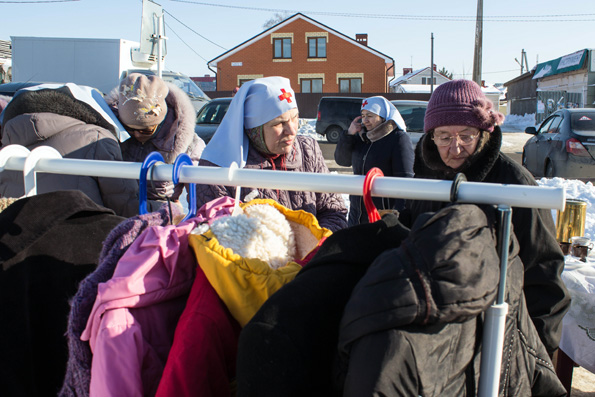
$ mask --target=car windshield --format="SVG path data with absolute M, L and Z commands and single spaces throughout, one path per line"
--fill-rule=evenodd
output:
M 403 104 L 392 102 L 399 111 L 405 122 L 408 132 L 422 132 L 424 127 L 424 118 L 427 106 L 427 104 Z
M 223 101 L 209 103 L 202 108 L 199 112 L 197 116 L 197 124 L 220 124 L 231 102 Z
M 206 100 L 210 99 L 196 84 L 196 83 L 186 76 L 172 75 L 162 74 L 162 79 L 175 85 L 180 88 L 187 93 L 190 98 L 200 98 Z
M 571 127 L 574 132 L 583 135 L 595 135 L 595 111 L 593 112 L 573 112 L 571 116 Z

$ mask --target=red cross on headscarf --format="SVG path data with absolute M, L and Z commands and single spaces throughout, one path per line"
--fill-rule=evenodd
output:
M 292 101 L 291 99 L 292 95 L 290 92 L 286 92 L 285 89 L 281 89 L 282 95 L 281 95 L 278 97 L 280 101 L 287 100 L 288 103 L 291 103 Z
M 362 104 L 362 108 L 363 108 L 368 104 L 367 100 L 365 100 Z

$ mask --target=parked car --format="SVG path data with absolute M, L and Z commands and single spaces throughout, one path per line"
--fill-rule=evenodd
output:
M 392 100 L 391 102 L 399 111 L 405 122 L 407 130 L 411 138 L 414 147 L 423 135 L 424 131 L 424 118 L 428 103 L 428 101 L 416 100 Z
M 321 135 L 326 136 L 327 141 L 337 144 L 340 134 L 347 129 L 355 117 L 360 116 L 361 108 L 361 104 L 364 98 L 356 97 L 322 97 L 319 103 L 316 124 L 316 132 Z M 399 110 L 406 124 L 407 130 L 410 134 L 413 145 L 416 145 L 423 133 L 424 117 L 428 102 L 419 100 L 392 100 L 391 103 Z
M 200 109 L 197 118 L 195 129 L 196 134 L 206 142 L 204 143 L 208 143 L 216 131 L 220 124 L 228 109 L 232 99 L 231 97 L 224 97 L 222 98 L 217 98 L 210 101 Z
M 523 148 L 522 163 L 535 177 L 559 177 L 567 179 L 576 179 L 595 182 L 595 108 L 579 108 L 577 109 L 560 109 L 545 119 L 538 129 L 534 127 L 527 127 L 525 132 L 534 136 L 528 139 Z
M 361 105 L 364 98 L 358 97 L 322 97 L 319 101 L 316 124 L 316 133 L 326 137 L 327 141 L 331 143 L 337 143 L 342 132 L 348 129 L 350 124 L 354 118 L 360 115 Z
M 196 83 L 187 76 L 181 73 L 172 71 L 162 71 L 162 79 L 167 82 L 171 83 L 183 90 L 188 95 L 192 102 L 197 113 L 211 98 L 203 92 L 200 87 L 197 86 Z M 141 69 L 131 69 L 122 73 L 121 79 L 126 77 L 129 73 L 140 73 L 148 75 L 157 75 L 157 72 L 153 70 Z
M 20 89 L 38 85 L 44 83 L 40 82 L 36 82 L 29 81 L 25 82 L 12 82 L 0 84 L 0 95 L 8 96 L 13 97 L 16 92 Z

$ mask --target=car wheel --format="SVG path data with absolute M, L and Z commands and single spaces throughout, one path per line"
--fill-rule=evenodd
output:
M 327 130 L 325 135 L 328 142 L 336 144 L 339 141 L 340 135 L 343 132 L 340 128 L 335 126 L 328 129 Z
M 523 167 L 527 168 L 527 162 L 525 152 L 524 150 L 522 153 L 522 161 L 521 163 Z
M 548 161 L 546 165 L 545 173 L 545 177 L 547 178 L 551 178 L 555 177 L 554 173 L 554 169 L 552 161 Z

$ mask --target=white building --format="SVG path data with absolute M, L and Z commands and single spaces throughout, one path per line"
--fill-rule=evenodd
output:
M 431 68 L 427 67 L 413 71 L 411 68 L 403 68 L 403 75 L 398 77 L 390 82 L 390 92 L 399 93 L 425 93 L 429 94 L 431 92 L 432 80 L 433 79 L 434 88 L 443 83 L 450 80 L 449 78 L 436 71 L 436 66 L 434 66 L 433 75 Z

